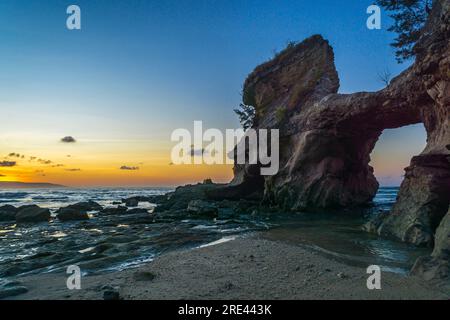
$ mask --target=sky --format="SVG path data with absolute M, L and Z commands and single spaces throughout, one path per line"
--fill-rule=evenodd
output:
M 340 93 L 379 90 L 384 86 L 377 76 L 388 69 L 395 76 L 409 65 L 396 63 L 393 49 L 389 45 L 394 36 L 386 30 L 390 22 L 383 11 L 382 30 L 368 30 L 366 8 L 373 2 L 364 0 L 273 1 L 241 0 L 127 0 L 52 0 L 1 0 L 0 5 L 0 112 L 3 120 L 0 129 L 0 181 L 49 182 L 73 186 L 172 186 L 200 181 L 207 178 L 224 183 L 232 178 L 232 167 L 228 165 L 171 166 L 170 153 L 174 143 L 170 141 L 170 134 L 177 128 L 192 129 L 194 120 L 202 120 L 205 128 L 239 128 L 239 122 L 232 110 L 240 104 L 242 85 L 247 75 L 257 66 L 285 47 L 288 41 L 300 41 L 314 34 L 321 33 L 333 47 L 341 84 Z M 399 185 L 411 157 L 423 150 L 426 137 L 422 124 L 384 132 L 372 155 L 372 164 L 381 185 Z M 81 7 L 81 30 L 68 30 L 66 26 L 66 9 L 71 3 Z M 60 141 L 65 136 L 72 136 L 77 141 L 67 143 Z

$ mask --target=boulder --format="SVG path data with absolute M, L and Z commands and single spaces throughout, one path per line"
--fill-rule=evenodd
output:
M 125 205 L 125 206 L 130 207 L 137 207 L 139 205 L 139 201 L 138 199 L 133 197 L 134 198 L 125 199 L 121 201 L 126 204 Z
M 189 202 L 187 209 L 188 213 L 193 216 L 200 217 L 205 217 L 216 218 L 218 215 L 218 207 L 213 204 L 209 202 L 201 200 L 193 200 Z
M 418 275 L 426 280 L 443 281 L 450 287 L 450 208 L 448 212 L 441 222 L 435 233 L 435 245 L 431 256 L 425 257 L 419 257 L 411 271 L 412 275 Z
M 126 211 L 126 214 L 139 214 L 148 213 L 148 210 L 143 208 L 135 208 L 133 209 L 128 209 L 130 210 Z
M 0 207 L 0 222 L 9 221 L 14 221 L 18 210 L 13 206 L 9 205 L 5 205 Z
M 60 210 L 65 209 L 71 209 L 83 212 L 95 211 L 99 211 L 103 209 L 103 207 L 96 202 L 91 200 L 88 200 L 90 201 L 76 203 L 68 206 L 64 208 L 59 209 L 57 212 L 58 214 Z
M 105 290 L 103 293 L 103 300 L 121 300 L 120 294 L 118 290 L 112 289 L 114 290 Z
M 58 210 L 57 218 L 62 221 L 84 220 L 88 220 L 90 218 L 89 217 L 86 211 L 81 211 L 76 209 L 68 208 L 60 208 L 62 209 Z
M 16 220 L 18 223 L 29 222 L 38 222 L 49 221 L 50 219 L 50 213 L 49 209 L 41 208 L 39 206 L 35 205 L 32 205 L 28 206 L 23 206 L 19 208 L 17 213 L 16 216 Z
M 116 215 L 125 214 L 127 211 L 128 210 L 127 207 L 121 206 L 117 206 L 119 207 L 105 208 L 99 212 L 101 213 L 99 214 L 108 215 Z
M 200 184 L 199 184 L 177 187 L 175 191 L 162 195 L 154 196 L 150 202 L 156 203 L 159 205 L 155 208 L 155 212 L 172 211 L 186 210 L 188 206 L 189 202 L 195 199 L 200 200 L 207 200 L 209 196 L 206 194 L 210 191 L 223 187 L 225 185 L 217 184 Z

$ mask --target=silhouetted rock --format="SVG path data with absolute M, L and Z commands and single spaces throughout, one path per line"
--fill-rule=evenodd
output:
M 123 202 L 128 207 L 137 207 L 139 204 L 139 200 L 136 198 L 131 198 L 127 199 L 124 199 Z
M 192 216 L 205 217 L 209 217 L 214 218 L 218 216 L 218 209 L 216 206 L 209 202 L 201 200 L 191 200 L 188 205 L 187 210 Z
M 148 213 L 148 210 L 143 208 L 134 208 L 132 209 L 128 209 L 130 210 L 126 211 L 126 214 L 137 214 Z
M 35 205 L 28 205 L 30 206 L 25 206 L 19 207 L 18 211 L 16 215 L 16 221 L 19 223 L 34 222 L 38 222 L 49 221 L 50 219 L 50 213 L 49 209 L 41 208 L 39 206 Z
M 105 290 L 103 294 L 103 299 L 106 300 L 121 300 L 119 292 L 116 290 Z
M 175 211 L 186 210 L 190 201 L 193 200 L 207 200 L 208 198 L 207 193 L 215 189 L 223 187 L 223 185 L 213 184 L 199 184 L 193 185 L 188 185 L 176 188 L 176 190 L 154 199 L 157 199 L 158 206 L 155 208 L 155 212 L 171 211 Z
M 86 211 L 81 211 L 76 209 L 68 208 L 60 208 L 62 209 L 58 210 L 57 218 L 62 221 L 82 220 L 87 220 L 90 218 L 89 217 Z
M 14 221 L 16 216 L 17 210 L 18 209 L 13 206 L 9 205 L 5 205 L 0 207 L 0 222 L 7 221 Z
M 64 208 L 59 209 L 57 212 L 58 214 L 60 210 L 65 209 L 70 209 L 77 210 L 83 212 L 95 211 L 99 211 L 103 209 L 103 207 L 95 201 L 89 200 L 90 201 L 76 203 L 68 206 Z
M 125 214 L 127 211 L 128 210 L 127 207 L 121 206 L 119 206 L 115 208 L 106 208 L 100 211 L 101 214 L 108 215 L 116 215 Z

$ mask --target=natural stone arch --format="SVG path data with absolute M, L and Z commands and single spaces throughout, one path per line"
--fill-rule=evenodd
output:
M 439 235 L 448 234 L 448 219 L 443 219 L 449 207 L 450 193 L 450 2 L 443 0 L 436 0 L 423 36 L 415 48 L 417 55 L 415 64 L 395 78 L 388 87 L 380 91 L 371 93 L 337 94 L 339 82 L 334 63 L 333 50 L 321 36 L 314 36 L 295 46 L 289 48 L 270 61 L 256 68 L 248 77 L 244 86 L 244 103 L 254 105 L 257 111 L 256 128 L 280 128 L 280 172 L 274 176 L 263 179 L 258 175 L 257 165 L 235 165 L 235 177 L 230 185 L 209 194 L 213 198 L 236 198 L 248 195 L 255 195 L 262 189 L 265 203 L 293 210 L 308 210 L 359 205 L 372 200 L 379 186 L 369 165 L 370 154 L 383 130 L 423 122 L 427 132 L 427 146 L 421 154 L 412 158 L 401 186 L 397 202 L 389 215 L 380 217 L 368 226 L 369 230 L 419 245 L 433 245 L 435 231 L 439 227 Z M 450 243 L 438 244 L 439 257 L 450 252 Z M 283 119 L 277 117 L 283 107 Z M 443 235 L 439 241 L 447 241 Z

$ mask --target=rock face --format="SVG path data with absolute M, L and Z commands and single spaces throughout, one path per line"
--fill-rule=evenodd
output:
M 422 276 L 427 280 L 433 280 L 450 279 L 450 210 L 442 220 L 435 234 L 435 246 L 431 257 L 422 257 L 417 260 L 411 272 L 413 274 Z
M 442 224 L 450 203 L 450 2 L 446 0 L 436 0 L 422 36 L 415 47 L 416 62 L 392 81 L 389 86 L 379 92 L 365 92 L 350 94 L 337 94 L 339 82 L 335 67 L 332 47 L 320 36 L 314 36 L 297 45 L 289 47 L 270 61 L 256 68 L 245 81 L 243 103 L 256 107 L 255 129 L 280 129 L 280 170 L 275 176 L 260 177 L 258 165 L 236 165 L 234 169 L 235 177 L 228 186 L 209 192 L 211 198 L 235 198 L 237 194 L 248 195 L 260 190 L 265 204 L 291 210 L 305 210 L 312 211 L 325 208 L 346 207 L 364 204 L 372 200 L 378 188 L 378 184 L 369 165 L 371 152 L 383 130 L 423 122 L 427 132 L 427 145 L 424 151 L 412 159 L 391 214 L 379 218 L 368 229 L 415 244 L 449 248 L 443 234 L 448 234 L 448 224 Z
M 40 208 L 39 206 L 35 205 L 32 205 L 28 206 L 24 206 L 19 208 L 17 213 L 16 216 L 16 221 L 19 223 L 36 222 L 40 222 L 49 221 L 50 219 L 50 213 L 49 209 Z

